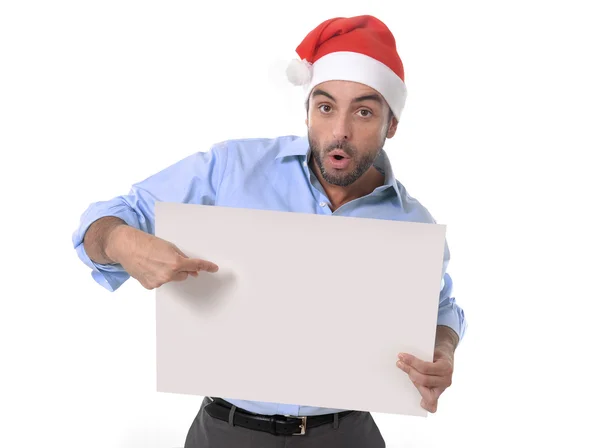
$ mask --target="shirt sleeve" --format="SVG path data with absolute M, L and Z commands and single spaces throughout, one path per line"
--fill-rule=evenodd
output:
M 79 225 L 72 235 L 72 244 L 80 260 L 92 270 L 91 275 L 96 282 L 112 292 L 119 288 L 130 276 L 120 264 L 99 264 L 91 260 L 85 251 L 83 241 L 86 232 L 91 224 L 100 218 L 108 216 L 118 217 L 131 226 L 150 234 L 155 233 L 155 217 L 154 206 L 156 202 L 195 203 L 205 205 L 214 205 L 218 194 L 219 187 L 224 177 L 227 164 L 227 147 L 224 142 L 211 147 L 209 151 L 192 154 L 144 180 L 133 185 L 128 194 L 115 197 L 111 199 L 90 204 L 80 217 Z
M 443 270 L 440 293 L 437 324 L 447 326 L 453 329 L 462 341 L 467 327 L 467 322 L 465 318 L 463 309 L 457 304 L 453 292 L 453 281 L 447 270 L 450 259 L 450 253 L 446 242 L 445 246 L 443 266 Z

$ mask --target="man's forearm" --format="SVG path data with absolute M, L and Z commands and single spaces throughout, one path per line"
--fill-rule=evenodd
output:
M 457 333 L 451 328 L 447 326 L 442 325 L 438 325 L 436 331 L 435 350 L 442 350 L 448 354 L 453 356 L 454 353 L 459 343 L 460 339 Z
M 92 223 L 86 232 L 83 243 L 85 251 L 91 260 L 99 264 L 110 264 L 118 262 L 112 258 L 107 254 L 107 250 L 109 239 L 111 232 L 120 226 L 127 225 L 122 219 L 112 216 L 108 216 L 99 219 Z

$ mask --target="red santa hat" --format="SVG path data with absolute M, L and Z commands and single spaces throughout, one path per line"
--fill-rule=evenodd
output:
M 296 49 L 299 59 L 292 60 L 287 69 L 287 77 L 292 84 L 304 87 L 305 99 L 309 96 L 313 88 L 320 83 L 331 80 L 342 80 L 358 82 L 367 85 L 383 95 L 398 120 L 404 107 L 406 96 L 403 64 L 397 52 L 395 39 L 388 27 L 381 20 L 369 15 L 345 18 L 339 17 L 324 21 L 308 34 Z

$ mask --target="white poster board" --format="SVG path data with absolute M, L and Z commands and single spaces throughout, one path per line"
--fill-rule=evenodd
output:
M 156 235 L 173 243 L 188 256 L 212 261 L 220 267 L 217 273 L 200 272 L 199 277 L 165 284 L 156 290 L 157 348 L 157 388 L 159 392 L 190 394 L 333 408 L 425 416 L 418 391 L 406 374 L 396 366 L 398 352 L 407 352 L 427 361 L 432 361 L 436 327 L 446 229 L 444 225 L 174 203 L 158 202 L 155 209 Z

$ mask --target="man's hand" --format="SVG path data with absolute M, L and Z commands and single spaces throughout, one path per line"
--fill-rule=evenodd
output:
M 183 281 L 190 275 L 197 277 L 199 271 L 205 271 L 213 273 L 218 271 L 218 266 L 211 262 L 189 257 L 173 244 L 163 239 L 126 225 L 121 225 L 112 230 L 108 236 L 106 253 L 109 258 L 122 265 L 125 270 L 134 278 L 138 280 L 146 289 L 153 289 L 171 281 Z
M 421 360 L 412 355 L 403 353 L 398 355 L 397 366 L 409 375 L 409 377 L 420 393 L 422 397 L 421 406 L 431 413 L 435 413 L 437 409 L 437 403 L 440 396 L 452 383 L 453 361 L 445 352 L 436 350 L 434 353 L 434 361 L 430 363 Z
M 454 368 L 454 352 L 458 343 L 458 337 L 454 331 L 448 327 L 442 326 L 437 326 L 436 345 L 434 351 L 433 362 L 426 362 L 410 354 L 404 353 L 398 354 L 397 366 L 407 374 L 422 396 L 421 405 L 427 411 L 433 413 L 437 411 L 438 400 L 440 396 L 452 383 L 452 376 Z

